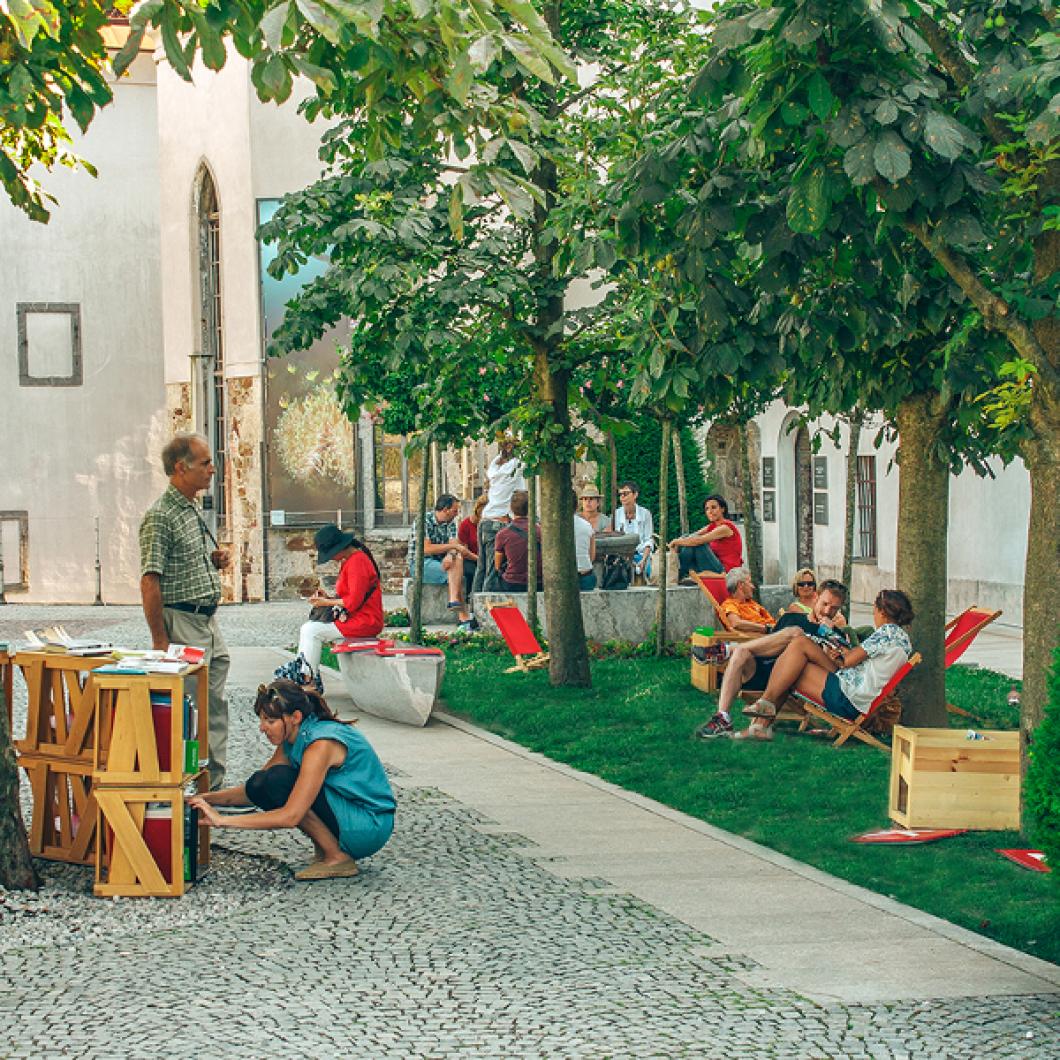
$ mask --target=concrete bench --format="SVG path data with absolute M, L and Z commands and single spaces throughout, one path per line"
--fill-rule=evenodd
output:
M 424 585 L 421 608 L 421 620 L 425 625 L 456 624 L 459 620 L 458 612 L 447 608 L 448 598 L 448 585 Z M 403 597 L 407 608 L 411 611 L 413 580 L 406 577 L 403 581 Z
M 425 725 L 436 704 L 445 670 L 445 655 L 437 649 L 426 649 L 404 643 L 383 641 L 380 647 L 374 647 L 371 642 L 362 640 L 365 650 L 343 651 L 341 645 L 336 645 L 336 656 L 342 681 L 357 710 L 392 721 L 417 726 Z
M 654 587 L 632 587 L 624 590 L 581 592 L 580 598 L 587 639 L 603 642 L 613 640 L 641 643 L 647 639 L 656 621 L 658 590 Z M 714 622 L 713 609 L 698 587 L 670 587 L 667 600 L 667 637 L 673 641 L 685 640 L 697 626 Z M 484 605 L 514 600 L 525 616 L 527 593 L 479 593 L 475 598 L 475 615 L 484 631 L 496 634 L 497 630 Z M 538 595 L 538 612 L 543 632 L 547 636 L 543 594 Z

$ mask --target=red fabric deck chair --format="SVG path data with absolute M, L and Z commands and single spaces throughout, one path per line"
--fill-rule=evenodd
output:
M 800 726 L 799 731 L 805 731 L 809 724 L 810 716 L 823 720 L 837 733 L 832 746 L 842 746 L 851 736 L 879 749 L 885 753 L 890 754 L 889 747 L 863 728 L 865 724 L 886 700 L 890 698 L 897 686 L 922 659 L 920 653 L 914 653 L 906 663 L 897 671 L 871 704 L 868 712 L 853 720 L 841 718 L 828 711 L 820 701 L 800 692 L 792 691 L 788 698 L 796 700 L 807 714 Z
M 944 665 L 947 669 L 958 661 L 980 632 L 1003 613 L 999 610 L 993 612 L 973 606 L 968 608 L 949 622 L 945 628 L 945 654 Z
M 544 652 L 522 613 L 512 600 L 499 604 L 487 604 L 487 609 L 518 665 L 506 669 L 506 673 L 543 668 L 549 664 L 549 654 Z

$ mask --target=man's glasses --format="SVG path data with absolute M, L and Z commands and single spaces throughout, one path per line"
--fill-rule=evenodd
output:
M 812 588 L 816 588 L 816 583 L 811 581 L 802 581 L 797 583 L 798 587 Z
M 627 490 L 619 490 L 618 493 L 619 496 L 627 496 L 631 495 L 631 491 Z

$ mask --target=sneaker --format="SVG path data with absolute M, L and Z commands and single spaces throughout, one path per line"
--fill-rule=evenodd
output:
M 731 720 L 720 712 L 716 712 L 708 721 L 695 730 L 695 738 L 703 740 L 731 736 L 733 732 L 733 726 Z
M 731 643 L 725 642 L 717 642 L 706 646 L 692 645 L 690 650 L 694 660 L 703 664 L 719 665 L 725 663 L 730 657 L 732 653 Z

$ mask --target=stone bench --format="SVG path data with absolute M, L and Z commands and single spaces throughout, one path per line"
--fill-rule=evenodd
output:
M 658 590 L 654 587 L 633 587 L 623 590 L 582 592 L 580 596 L 586 636 L 589 640 L 603 642 L 615 640 L 641 644 L 646 640 L 655 624 Z M 686 640 L 695 627 L 714 622 L 713 608 L 698 587 L 670 587 L 667 599 L 667 636 L 670 641 Z M 499 633 L 486 608 L 487 603 L 501 604 L 513 599 L 525 616 L 527 593 L 480 593 L 475 598 L 475 614 L 483 630 L 495 634 Z M 543 594 L 538 595 L 538 613 L 543 632 L 547 636 Z
M 445 656 L 441 651 L 398 642 L 385 642 L 378 650 L 336 651 L 336 658 L 342 680 L 357 710 L 392 721 L 415 726 L 425 725 L 435 707 L 445 671 Z
M 458 612 L 447 608 L 448 598 L 448 586 L 424 584 L 421 607 L 421 620 L 425 625 L 456 624 L 459 620 Z M 402 590 L 405 604 L 411 614 L 413 580 L 405 577 Z

